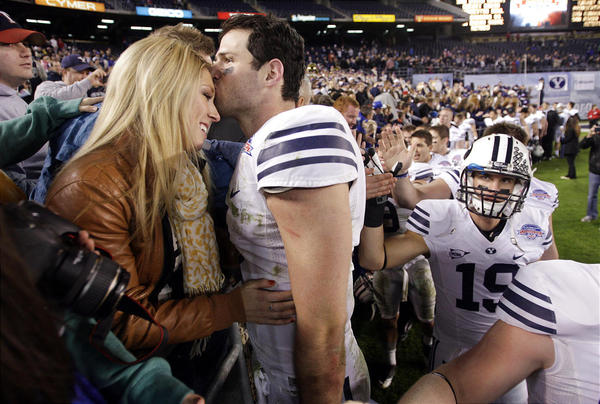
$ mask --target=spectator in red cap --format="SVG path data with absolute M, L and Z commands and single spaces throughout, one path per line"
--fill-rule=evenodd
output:
M 84 97 L 91 88 L 103 86 L 103 79 L 106 74 L 102 68 L 96 69 L 85 61 L 79 54 L 73 54 L 64 57 L 61 62 L 62 72 L 62 81 L 44 81 L 36 89 L 34 98 L 36 99 L 42 96 L 49 96 L 61 100 L 66 100 Z
M 26 45 L 31 44 L 42 45 L 46 40 L 43 34 L 37 32 L 24 29 L 5 12 L 0 11 L 0 59 L 2 62 L 0 65 L 0 121 L 2 121 L 25 115 L 27 108 L 27 104 L 19 96 L 17 92 L 18 87 L 23 84 L 27 80 L 33 78 L 31 49 Z

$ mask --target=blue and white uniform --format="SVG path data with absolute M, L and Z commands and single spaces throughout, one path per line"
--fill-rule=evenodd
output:
M 352 217 L 352 238 L 354 246 L 358 245 L 364 217 L 366 187 L 362 157 L 348 126 L 342 115 L 333 108 L 316 105 L 310 105 L 280 113 L 267 121 L 243 147 L 231 182 L 227 203 L 229 208 L 227 219 L 231 240 L 245 259 L 241 267 L 244 280 L 264 278 L 276 281 L 278 291 L 291 289 L 284 245 L 275 220 L 266 203 L 265 193 L 281 192 L 293 188 L 314 188 L 349 183 L 349 205 Z M 255 354 L 262 368 L 261 382 L 257 389 L 264 402 L 296 403 L 298 399 L 296 390 L 293 355 L 294 347 L 295 324 L 273 326 L 248 323 L 248 330 Z M 346 361 L 346 381 L 356 400 L 369 400 L 369 377 L 366 364 L 353 335 L 350 320 L 354 305 L 352 286 L 352 264 L 348 267 L 347 318 L 345 333 Z
M 527 380 L 529 395 L 529 402 L 557 404 L 575 403 L 580 404 L 598 404 L 600 396 L 600 264 L 582 264 L 572 261 L 563 261 L 557 260 L 535 263 L 520 271 L 502 297 L 498 305 L 498 316 L 502 321 L 530 332 L 550 336 L 553 342 L 555 354 L 554 364 L 549 368 L 534 372 Z
M 525 207 L 508 218 L 501 232 L 491 241 L 484 236 L 474 223 L 464 203 L 454 200 L 423 200 L 417 204 L 408 220 L 407 229 L 422 236 L 430 252 L 429 262 L 436 291 L 436 306 L 434 330 L 435 341 L 430 364 L 434 368 L 451 360 L 475 345 L 497 320 L 496 305 L 502 294 L 520 268 L 538 259 L 553 241 L 548 222 L 549 211 Z M 503 397 L 507 401 L 524 401 L 527 395 L 524 382 Z

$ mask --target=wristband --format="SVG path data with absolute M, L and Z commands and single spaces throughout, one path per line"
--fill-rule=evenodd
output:
M 452 392 L 454 397 L 455 403 L 457 403 L 457 397 L 454 389 L 451 383 L 447 377 L 443 374 L 439 372 L 435 371 L 434 371 L 429 374 L 431 374 L 441 378 L 447 383 L 450 388 Z
M 365 213 L 364 224 L 367 227 L 378 227 L 383 225 L 384 211 L 385 204 L 381 204 L 377 202 L 377 198 L 371 198 L 366 201 Z
M 396 178 L 406 178 L 408 175 L 408 171 L 394 176 Z
M 392 173 L 394 177 L 397 177 L 398 173 L 402 168 L 403 164 L 400 162 L 396 162 L 390 171 Z

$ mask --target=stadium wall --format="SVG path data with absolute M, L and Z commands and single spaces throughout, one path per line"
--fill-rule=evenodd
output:
M 510 86 L 517 85 L 525 85 L 530 91 L 530 98 L 534 103 L 540 97 L 537 88 L 539 78 L 544 78 L 545 83 L 544 94 L 544 101 L 551 103 L 557 102 L 565 104 L 570 101 L 574 101 L 582 119 L 586 116 L 592 104 L 600 105 L 600 71 L 570 72 L 542 72 L 526 74 L 464 74 L 464 84 L 469 85 L 472 83 L 475 87 L 484 85 L 488 85 L 492 86 L 499 83 Z

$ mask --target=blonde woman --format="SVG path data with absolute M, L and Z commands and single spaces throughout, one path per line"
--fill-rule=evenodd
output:
M 203 36 L 193 28 L 178 26 L 133 43 L 119 58 L 109 78 L 105 100 L 93 130 L 85 144 L 59 174 L 49 190 L 46 203 L 50 209 L 89 231 L 99 246 L 110 252 L 115 260 L 131 274 L 127 294 L 142 303 L 169 332 L 169 344 L 185 345 L 183 357 L 193 358 L 208 351 L 206 337 L 237 322 L 249 321 L 271 324 L 285 324 L 293 321 L 294 310 L 290 292 L 267 292 L 274 283 L 266 280 L 252 281 L 228 293 L 223 293 L 224 277 L 221 273 L 212 220 L 207 212 L 208 196 L 205 179 L 197 167 L 203 165 L 200 150 L 211 124 L 220 120 L 214 104 L 215 92 L 206 55 L 198 46 Z M 130 350 L 143 350 L 155 346 L 159 341 L 159 328 L 139 318 L 124 315 L 116 317 L 113 329 Z M 182 266 L 165 263 L 165 251 L 179 251 Z M 163 274 L 175 280 L 163 288 Z

